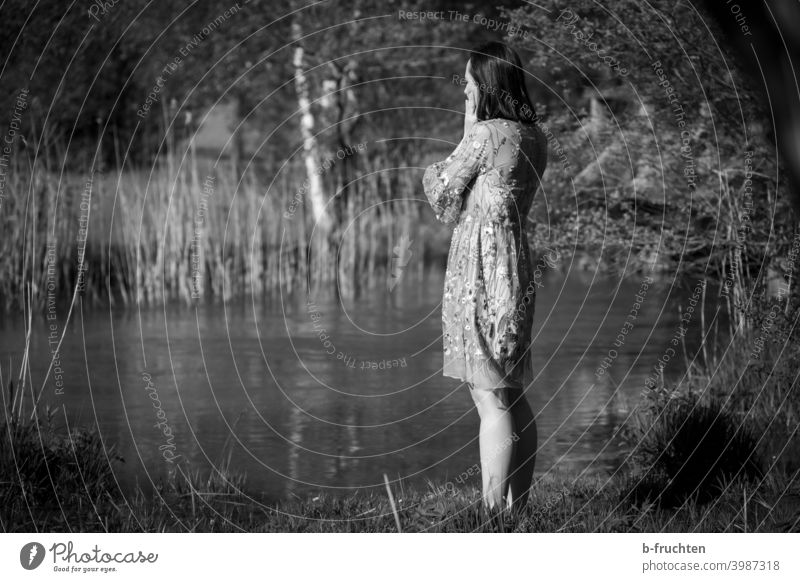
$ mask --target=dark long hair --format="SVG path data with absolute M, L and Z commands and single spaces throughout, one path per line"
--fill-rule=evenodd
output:
M 517 52 L 502 42 L 492 41 L 474 48 L 470 53 L 470 71 L 478 87 L 477 116 L 479 121 L 496 118 L 502 118 L 524 123 L 535 123 L 538 119 L 529 95 L 520 58 Z

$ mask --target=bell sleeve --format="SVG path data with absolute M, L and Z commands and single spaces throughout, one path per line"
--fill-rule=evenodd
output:
M 486 169 L 487 144 L 490 136 L 489 130 L 483 122 L 476 122 L 451 154 L 444 160 L 428 166 L 423 177 L 423 187 L 427 198 L 438 220 L 446 224 L 452 224 L 457 220 L 461 210 L 464 192 L 476 176 Z

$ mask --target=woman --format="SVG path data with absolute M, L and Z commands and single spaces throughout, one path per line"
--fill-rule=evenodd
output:
M 439 221 L 449 224 L 455 223 L 447 265 L 442 310 L 444 354 L 443 374 L 467 382 L 480 417 L 479 441 L 484 506 L 491 511 L 525 507 L 531 485 L 537 446 L 536 424 L 524 391 L 532 380 L 530 346 L 536 287 L 534 283 L 525 226 L 527 214 L 547 164 L 546 138 L 540 128 L 526 88 L 519 55 L 503 43 L 491 42 L 472 51 L 466 66 L 464 138 L 447 159 L 427 167 L 423 179 L 424 191 Z

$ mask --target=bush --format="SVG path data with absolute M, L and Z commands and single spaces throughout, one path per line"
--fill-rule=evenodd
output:
M 738 479 L 751 480 L 763 477 L 762 464 L 753 432 L 746 420 L 739 421 L 737 417 L 727 411 L 719 399 L 703 398 L 695 393 L 676 393 L 653 403 L 632 435 L 636 440 L 637 461 L 644 474 L 632 491 L 633 499 L 649 498 L 666 506 L 677 506 L 692 498 L 699 503 L 707 503 L 724 491 L 726 484 Z
M 79 496 L 88 501 L 95 500 L 106 492 L 114 490 L 115 482 L 111 461 L 122 460 L 111 447 L 104 445 L 98 433 L 91 429 L 77 429 L 67 434 L 57 434 L 52 423 L 52 413 L 49 409 L 44 417 L 31 420 L 12 418 L 0 423 L 0 476 L 0 503 L 6 505 L 23 501 L 31 508 L 76 501 Z

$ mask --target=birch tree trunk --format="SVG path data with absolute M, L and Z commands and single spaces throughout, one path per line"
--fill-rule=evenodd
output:
M 307 192 L 316 227 L 320 231 L 320 235 L 327 238 L 332 226 L 329 214 L 326 210 L 322 179 L 320 171 L 320 150 L 318 141 L 314 135 L 313 129 L 315 124 L 314 116 L 311 111 L 309 84 L 305 71 L 305 61 L 304 48 L 302 42 L 302 27 L 296 18 L 291 25 L 292 39 L 295 45 L 293 57 L 293 64 L 295 75 L 295 86 L 300 116 L 300 127 L 303 140 L 303 152 L 308 185 Z

